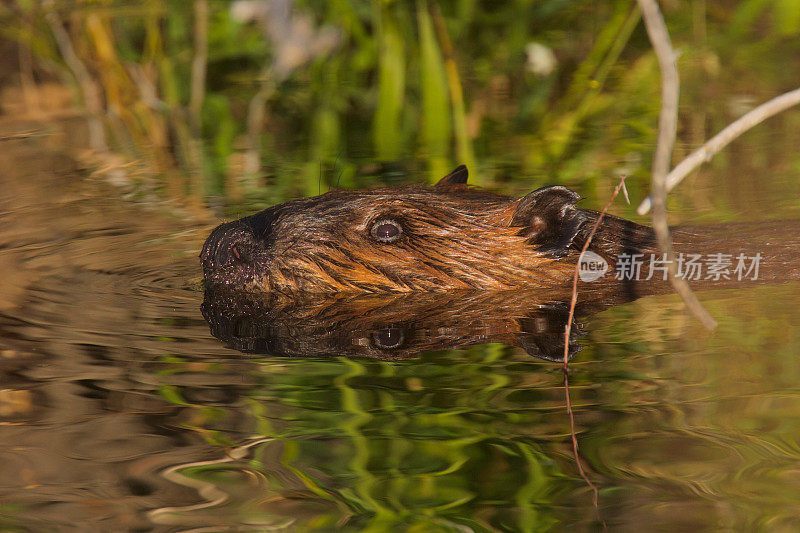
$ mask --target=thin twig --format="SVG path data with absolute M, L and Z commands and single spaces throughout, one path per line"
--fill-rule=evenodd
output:
M 88 70 L 76 53 L 71 41 L 70 37 L 59 18 L 52 1 L 48 1 L 44 6 L 48 9 L 45 18 L 52 32 L 62 57 L 78 83 L 83 97 L 84 103 L 89 113 L 88 121 L 90 145 L 94 151 L 103 152 L 108 150 L 105 132 L 101 119 L 103 115 L 103 106 L 101 98 L 96 86 Z
M 194 55 L 191 68 L 190 111 L 190 123 L 195 136 L 199 136 L 201 125 L 201 113 L 205 92 L 208 52 L 208 32 L 209 10 L 208 0 L 196 0 L 194 4 Z
M 702 164 L 707 162 L 732 141 L 759 123 L 787 109 L 800 103 L 800 89 L 795 89 L 772 99 L 755 108 L 729 125 L 678 164 L 666 177 L 666 188 L 668 193 L 689 174 Z M 636 211 L 641 215 L 647 214 L 651 207 L 651 198 L 647 197 L 640 205 Z
M 466 165 L 475 172 L 476 168 L 471 140 L 467 130 L 463 90 L 459 74 L 454 51 L 441 10 L 437 2 L 430 3 L 430 9 L 434 26 L 440 46 L 452 105 L 454 132 L 456 139 L 456 149 L 458 160 Z M 481 185 L 481 179 L 476 179 L 475 183 Z
M 664 254 L 667 265 L 670 283 L 689 309 L 708 330 L 716 327 L 716 322 L 698 300 L 684 279 L 677 277 L 677 266 L 667 219 L 666 196 L 666 177 L 668 173 L 677 130 L 679 87 L 679 79 L 676 61 L 676 55 L 672 47 L 666 25 L 655 0 L 637 0 L 640 7 L 650 41 L 657 56 L 661 73 L 662 98 L 657 142 L 654 156 L 651 181 L 652 185 L 652 222 L 659 248 Z
M 261 135 L 263 128 L 267 102 L 274 92 L 276 87 L 271 67 L 266 67 L 261 71 L 259 89 L 250 101 L 248 105 L 247 128 L 247 149 L 245 154 L 244 173 L 250 179 L 257 177 L 261 169 Z
M 17 47 L 18 49 L 18 58 L 20 67 L 19 71 L 21 87 L 23 92 L 23 96 L 28 114 L 40 118 L 42 115 L 42 109 L 39 94 L 34 76 L 33 55 L 29 45 L 20 42 Z M 24 16 L 23 23 L 26 31 L 33 33 L 32 24 L 28 17 Z
M 569 392 L 568 365 L 571 330 L 577 299 L 580 258 L 587 250 L 601 222 L 614 200 L 621 189 L 627 201 L 628 195 L 625 185 L 626 176 L 622 175 L 610 199 L 598 217 L 588 236 L 582 248 L 574 270 L 572 293 L 569 312 L 565 332 L 563 364 L 564 379 L 565 385 L 566 406 L 569 417 L 573 449 L 574 454 L 579 473 L 593 491 L 593 503 L 599 519 L 599 495 L 598 490 L 585 473 L 581 464 L 575 427 L 574 415 Z
M 47 135 L 41 130 L 32 130 L 30 131 L 22 132 L 0 136 L 0 142 L 16 140 L 26 139 L 38 136 Z

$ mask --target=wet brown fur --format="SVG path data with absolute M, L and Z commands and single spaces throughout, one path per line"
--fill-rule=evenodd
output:
M 564 204 L 562 209 L 574 217 L 580 217 L 580 230 L 557 255 L 549 252 L 535 240 L 545 234 L 545 226 L 559 226 L 559 222 L 533 214 L 518 222 L 524 200 L 475 189 L 462 184 L 445 182 L 435 187 L 416 186 L 355 191 L 335 190 L 317 197 L 297 200 L 275 206 L 255 215 L 218 227 L 209 238 L 201 255 L 207 285 L 221 285 L 253 291 L 290 293 L 387 292 L 439 291 L 463 289 L 501 290 L 558 286 L 570 283 L 580 248 L 597 214 Z M 636 250 L 650 247 L 652 237 L 649 229 L 611 216 L 602 226 L 593 249 L 608 259 L 612 268 L 616 255 L 630 246 Z M 370 233 L 371 226 L 381 219 L 392 219 L 401 225 L 404 233 L 398 241 L 391 243 L 378 242 Z

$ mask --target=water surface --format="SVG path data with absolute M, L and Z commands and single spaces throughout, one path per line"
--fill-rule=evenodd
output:
M 489 344 L 429 353 L 403 361 L 338 358 L 293 358 L 239 353 L 212 337 L 202 316 L 197 251 L 213 222 L 153 199 L 129 199 L 62 153 L 70 138 L 57 129 L 42 137 L 4 143 L 0 156 L 2 188 L 0 238 L 0 439 L 1 443 L 0 512 L 4 529 L 33 531 L 60 530 L 79 524 L 87 530 L 303 530 L 535 531 L 600 528 L 598 518 L 614 530 L 740 530 L 794 531 L 800 527 L 798 510 L 800 443 L 800 317 L 796 307 L 800 286 L 790 283 L 705 292 L 700 297 L 721 324 L 713 334 L 704 331 L 673 296 L 653 296 L 612 308 L 583 321 L 582 350 L 571 363 L 570 385 L 581 457 L 589 478 L 599 489 L 599 508 L 594 509 L 591 489 L 579 475 L 572 451 L 561 369 L 507 344 Z M 5 122 L 5 131 L 18 131 L 26 124 Z

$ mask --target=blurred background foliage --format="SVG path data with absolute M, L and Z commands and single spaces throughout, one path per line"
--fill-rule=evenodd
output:
M 460 162 L 469 164 L 475 184 L 516 194 L 553 182 L 569 185 L 600 205 L 625 172 L 634 200 L 646 194 L 659 104 L 659 72 L 634 1 L 561 0 L 276 0 L 268 2 L 82 0 L 78 1 L 0 0 L 0 33 L 19 43 L 20 86 L 58 80 L 73 87 L 76 102 L 86 111 L 93 154 L 122 154 L 134 188 L 231 214 L 330 188 L 433 181 Z M 180 374 L 224 372 L 225 365 L 196 367 L 197 347 L 181 341 L 190 356 L 163 358 L 163 374 L 177 377 L 160 391 L 164 399 L 195 410 L 183 425 L 221 447 L 252 433 L 276 439 L 280 451 L 264 444 L 246 466 L 264 477 L 281 466 L 290 474 L 270 477 L 296 517 L 302 502 L 320 529 L 332 530 L 347 512 L 361 529 L 411 524 L 421 531 L 460 529 L 443 520 L 467 516 L 488 530 L 547 530 L 568 522 L 593 523 L 589 492 L 575 474 L 563 415 L 563 377 L 560 371 L 496 344 L 426 356 L 425 364 L 360 361 L 267 360 L 246 376 L 258 382 L 238 396 L 234 385 L 204 387 L 194 401 Z M 708 343 L 696 341 L 676 301 L 645 299 L 609 312 L 572 368 L 571 386 L 585 415 L 582 423 L 600 437 L 582 437 L 581 447 L 597 473 L 611 479 L 602 496 L 618 508 L 656 510 L 676 516 L 685 508 L 708 510 L 708 528 L 720 527 L 713 509 L 745 509 L 755 516 L 793 512 L 794 493 L 785 489 L 786 474 L 796 470 L 794 390 L 798 342 L 791 313 L 797 295 L 767 290 L 757 293 L 759 305 L 745 306 L 738 300 L 711 302 L 715 316 L 731 317 Z M 676 48 L 683 82 L 677 160 L 755 105 L 796 86 L 800 77 L 800 0 L 670 0 L 661 3 Z M 673 207 L 713 211 L 716 218 L 769 215 L 798 202 L 800 113 L 788 112 L 746 134 L 672 197 Z M 716 423 L 724 427 L 713 443 L 720 455 L 733 445 L 735 457 L 763 456 L 781 467 L 719 464 L 717 477 L 707 476 L 708 456 L 690 454 L 663 435 L 687 435 L 701 445 Z M 240 484 L 243 515 L 267 514 L 261 492 L 252 490 L 251 477 Z M 696 478 L 724 497 L 697 508 Z M 629 458 L 657 452 L 656 469 L 628 470 Z M 792 449 L 777 459 L 749 444 L 756 441 Z M 215 466 L 189 473 L 234 486 Z M 219 390 L 241 402 L 230 408 L 215 395 Z M 333 511 L 318 511 L 321 501 L 330 501 Z M 225 432 L 239 420 L 246 430 Z M 686 504 L 681 507 L 663 505 L 666 498 Z M 755 435 L 739 435 L 744 423 Z
M 517 194 L 548 183 L 564 183 L 591 197 L 606 198 L 621 172 L 628 174 L 635 199 L 646 194 L 659 104 L 659 72 L 633 0 L 602 2 L 551 0 L 390 0 L 154 1 L 83 0 L 67 1 L 7 0 L 0 5 L 3 34 L 21 43 L 35 60 L 26 75 L 32 83 L 52 75 L 70 84 L 94 123 L 93 148 L 123 154 L 153 178 L 138 184 L 227 214 L 337 187 L 355 187 L 435 180 L 460 162 L 470 165 L 473 183 Z M 800 0 L 671 0 L 661 4 L 677 49 L 683 85 L 678 158 L 753 106 L 797 85 L 800 72 Z M 800 117 L 777 118 L 783 141 L 766 143 L 765 149 L 789 154 L 785 164 L 800 171 L 800 158 L 792 148 L 800 132 Z

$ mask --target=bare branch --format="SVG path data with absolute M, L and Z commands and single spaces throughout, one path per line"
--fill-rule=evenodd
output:
M 196 0 L 194 4 L 194 54 L 191 71 L 190 122 L 196 136 L 200 129 L 202 104 L 205 96 L 205 92 L 208 50 L 208 32 L 209 10 L 208 0 Z
M 0 142 L 16 140 L 26 139 L 43 135 L 48 135 L 40 130 L 32 130 L 28 131 L 5 135 L 0 136 Z
M 46 7 L 50 10 L 46 13 L 45 18 L 52 32 L 60 52 L 66 63 L 79 85 L 85 105 L 89 113 L 88 121 L 89 127 L 89 139 L 91 147 L 98 152 L 107 151 L 106 137 L 101 118 L 103 114 L 103 106 L 101 98 L 88 70 L 78 56 L 75 51 L 69 36 L 55 10 L 52 2 L 47 2 Z
M 267 102 L 274 92 L 276 88 L 271 68 L 266 67 L 259 76 L 261 80 L 259 88 L 248 104 L 247 127 L 247 149 L 245 153 L 244 174 L 250 178 L 256 177 L 261 168 L 261 133 L 263 128 Z
M 565 330 L 563 365 L 565 387 L 566 407 L 569 418 L 573 449 L 578 471 L 581 476 L 593 492 L 593 504 L 599 520 L 599 493 L 595 485 L 591 482 L 583 469 L 580 459 L 576 434 L 574 417 L 569 390 L 568 363 L 571 331 L 577 299 L 580 259 L 588 248 L 601 222 L 617 195 L 622 190 L 627 201 L 628 195 L 625 183 L 626 175 L 621 175 L 620 181 L 606 205 L 598 217 L 588 236 L 581 250 L 574 272 L 571 302 Z
M 618 194 L 622 190 L 625 198 L 628 199 L 628 193 L 625 184 L 626 175 L 621 175 L 619 183 L 613 192 L 611 197 L 593 225 L 581 250 L 578 261 L 576 264 L 573 279 L 572 295 L 571 300 L 565 335 L 564 358 L 564 369 L 566 370 L 568 362 L 569 346 L 569 342 L 571 330 L 571 326 L 577 301 L 577 287 L 579 275 L 580 263 L 580 257 L 587 251 L 598 228 L 608 210 Z
M 19 69 L 20 82 L 26 107 L 28 114 L 41 118 L 42 114 L 42 109 L 38 91 L 36 89 L 36 83 L 34 77 L 33 55 L 30 48 L 30 45 L 19 43 L 17 47 L 18 51 Z M 26 16 L 22 18 L 25 26 L 25 31 L 33 32 L 32 24 L 28 17 Z
M 670 282 L 685 304 L 707 329 L 713 329 L 717 323 L 697 299 L 685 280 L 677 277 L 677 267 L 667 220 L 666 197 L 666 177 L 668 173 L 677 130 L 677 125 L 679 90 L 679 79 L 676 58 L 665 23 L 657 4 L 656 0 L 637 0 L 641 9 L 648 35 L 657 57 L 661 73 L 662 100 L 659 121 L 658 139 L 654 156 L 651 181 L 652 185 L 652 217 L 653 225 L 659 247 L 666 257 Z
M 729 125 L 678 164 L 666 177 L 666 191 L 670 191 L 688 175 L 702 164 L 707 162 L 732 141 L 759 123 L 795 105 L 800 104 L 800 89 L 795 89 L 768 101 L 747 113 Z M 651 207 L 651 198 L 647 197 L 640 205 L 636 211 L 641 215 L 648 213 Z

